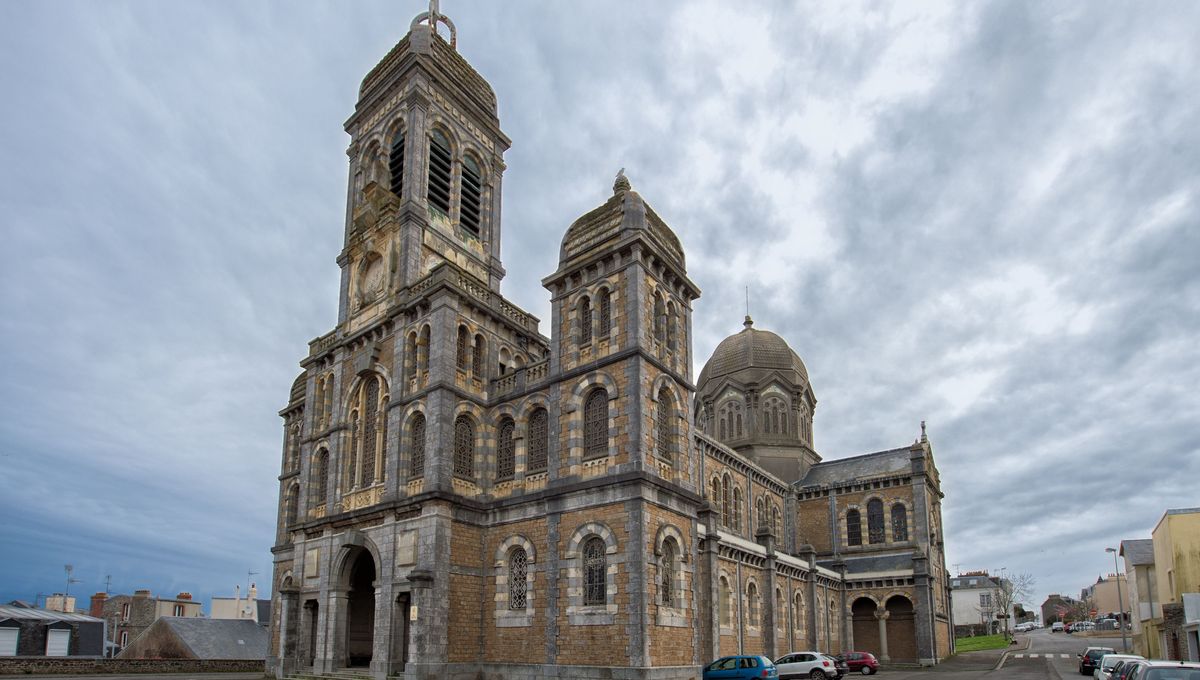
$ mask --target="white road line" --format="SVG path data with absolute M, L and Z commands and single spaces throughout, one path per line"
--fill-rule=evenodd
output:
M 1032 653 L 1027 656 L 1030 658 L 1037 658 L 1038 656 L 1038 654 L 1036 653 Z
M 1069 654 L 1068 654 L 1060 654 L 1060 658 L 1066 659 L 1071 657 L 1070 656 Z

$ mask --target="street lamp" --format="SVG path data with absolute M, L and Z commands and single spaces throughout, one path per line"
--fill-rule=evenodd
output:
M 1120 612 L 1118 623 L 1121 630 L 1122 638 L 1123 652 L 1128 653 L 1128 648 L 1125 625 L 1125 611 L 1119 576 L 1120 576 L 1119 569 L 1117 565 L 1117 550 L 1113 548 L 1105 548 L 1105 551 L 1113 554 L 1114 564 L 1114 577 L 1116 580 L 1117 590 Z

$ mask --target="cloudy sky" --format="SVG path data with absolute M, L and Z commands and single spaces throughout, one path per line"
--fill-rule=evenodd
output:
M 555 269 L 559 237 L 574 218 L 605 200 L 619 167 L 683 239 L 691 276 L 704 291 L 695 308 L 695 354 L 702 363 L 720 339 L 740 329 L 746 286 L 757 325 L 782 334 L 807 363 L 818 397 L 815 439 L 827 459 L 905 445 L 927 419 L 943 481 L 949 566 L 1032 573 L 1037 603 L 1049 592 L 1075 593 L 1113 565 L 1104 548 L 1148 533 L 1166 508 L 1200 505 L 1200 60 L 1197 3 L 973 2 L 958 5 L 731 2 L 444 2 L 459 29 L 459 51 L 494 85 L 512 148 L 505 158 L 505 294 L 545 320 L 550 303 L 538 280 Z M 63 590 L 63 564 L 75 564 L 75 594 L 148 587 L 159 593 L 229 594 L 248 577 L 268 583 L 285 399 L 309 340 L 334 326 L 349 139 L 342 130 L 362 78 L 406 31 L 420 1 L 167 3 L 143 2 L 0 2 L 0 346 L 6 373 L 0 391 L 0 601 Z

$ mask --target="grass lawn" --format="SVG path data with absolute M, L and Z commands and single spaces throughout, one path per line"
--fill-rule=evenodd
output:
M 1009 645 L 1003 634 L 969 637 L 956 638 L 955 643 L 956 652 L 964 652 L 995 649 L 1003 649 L 1008 647 Z

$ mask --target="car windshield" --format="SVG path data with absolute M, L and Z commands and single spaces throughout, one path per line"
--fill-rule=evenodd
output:
M 1147 669 L 1143 676 L 1147 680 L 1200 680 L 1200 668 L 1194 667 L 1184 667 L 1163 667 Z

